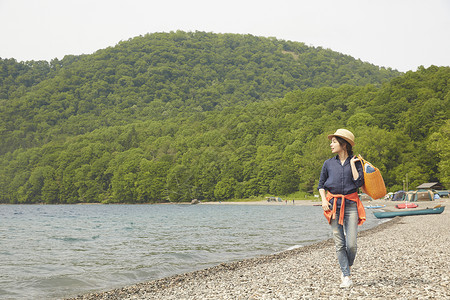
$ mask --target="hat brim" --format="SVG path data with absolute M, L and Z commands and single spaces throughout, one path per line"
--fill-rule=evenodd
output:
M 330 134 L 332 135 L 328 135 L 328 139 L 330 140 L 334 137 L 338 137 L 342 138 L 348 142 L 352 147 L 355 145 L 355 142 L 350 139 L 349 138 L 342 135 L 334 134 Z

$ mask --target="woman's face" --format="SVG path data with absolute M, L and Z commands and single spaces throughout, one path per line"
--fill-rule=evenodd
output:
M 331 148 L 332 153 L 338 153 L 344 150 L 342 146 L 341 146 L 338 141 L 334 136 L 331 140 L 330 146 Z

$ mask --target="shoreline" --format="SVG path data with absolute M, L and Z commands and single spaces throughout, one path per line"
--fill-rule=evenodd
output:
M 267 200 L 257 200 L 253 201 L 225 201 L 221 202 L 213 201 L 201 202 L 198 204 L 203 205 L 274 205 L 272 206 L 279 205 L 300 205 L 298 206 L 305 205 L 311 205 L 318 204 L 322 203 L 318 200 L 296 200 L 293 204 L 292 200 L 288 200 L 286 204 L 285 200 L 281 201 L 283 202 L 267 202 Z
M 320 206 L 321 200 L 305 200 L 297 199 L 294 203 L 290 200 L 279 202 L 267 202 L 266 200 L 232 201 L 200 201 L 196 204 L 192 204 L 191 202 L 172 202 L 150 203 L 87 203 L 50 203 L 52 204 L 44 203 L 0 203 L 0 205 L 20 205 L 43 206 L 55 206 L 62 205 L 60 206 L 83 205 L 91 206 L 104 205 L 275 205 L 297 205 L 301 206 L 306 205 L 315 205 Z M 402 203 L 401 201 L 395 202 L 384 200 L 363 200 L 362 203 L 383 203 L 381 204 L 391 203 L 395 204 Z
M 445 298 L 450 296 L 450 292 L 447 287 L 450 283 L 449 270 L 450 243 L 447 230 L 450 224 L 448 207 L 441 215 L 429 215 L 394 218 L 375 227 L 358 233 L 358 255 L 352 270 L 355 287 L 345 290 L 339 288 L 340 274 L 332 239 L 275 254 L 268 255 L 222 264 L 205 269 L 172 276 L 108 291 L 81 295 L 71 299 L 232 299 L 240 298 L 249 299 L 288 299 L 346 297 L 365 299 L 384 298 L 408 299 L 415 298 Z M 447 198 L 430 202 L 419 202 L 419 206 L 449 205 L 450 201 Z M 385 204 L 389 201 L 380 200 Z

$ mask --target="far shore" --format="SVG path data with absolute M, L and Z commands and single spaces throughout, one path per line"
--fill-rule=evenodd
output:
M 255 205 L 278 206 L 320 206 L 322 202 L 318 199 L 312 200 L 306 200 L 296 199 L 294 200 L 273 201 L 261 200 L 249 200 L 227 201 L 200 201 L 196 204 L 192 204 L 191 202 L 173 202 L 151 203 L 91 203 L 87 202 L 83 203 L 57 203 L 53 204 L 41 203 L 35 203 L 31 204 L 23 203 L 12 204 L 8 203 L 0 203 L 0 205 Z M 385 209 L 394 209 L 396 204 L 403 203 L 403 201 L 393 201 L 381 199 L 376 200 L 363 200 L 362 203 L 366 206 L 386 205 Z M 425 205 L 429 203 L 431 207 L 433 203 L 441 201 L 439 199 L 434 201 L 420 201 L 415 203 Z M 441 198 L 445 200 L 449 198 Z
M 201 202 L 196 205 L 269 205 L 276 206 L 274 205 L 283 206 L 293 206 L 291 205 L 298 206 L 321 206 L 321 200 L 290 200 L 279 202 L 275 202 L 273 201 L 269 202 L 265 200 L 260 200 L 258 201 L 221 201 L 223 202 L 215 201 L 211 201 Z M 379 200 L 362 201 L 363 205 L 365 206 L 386 205 L 386 209 L 393 208 L 398 204 L 403 202 L 397 201 L 393 201 L 378 199 Z M 424 201 L 419 203 L 433 203 L 437 201 Z
M 311 205 L 320 204 L 320 201 L 316 200 L 294 200 L 294 202 L 291 200 L 287 200 L 287 203 L 284 199 L 282 202 L 277 202 L 273 201 L 269 202 L 266 200 L 255 200 L 253 201 L 207 201 L 203 202 L 202 200 L 199 204 L 206 205 Z

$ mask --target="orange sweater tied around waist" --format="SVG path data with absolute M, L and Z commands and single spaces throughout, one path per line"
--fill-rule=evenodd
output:
M 326 197 L 327 201 L 334 199 L 332 209 L 328 211 L 324 211 L 324 215 L 331 225 L 331 220 L 336 218 L 337 198 L 341 198 L 341 203 L 340 214 L 338 224 L 343 225 L 345 206 L 345 199 L 353 201 L 357 203 L 358 219 L 358 225 L 362 225 L 366 220 L 366 216 L 364 207 L 361 201 L 358 196 L 357 191 L 351 194 L 345 195 L 338 194 L 338 195 L 331 194 L 328 190 Z

